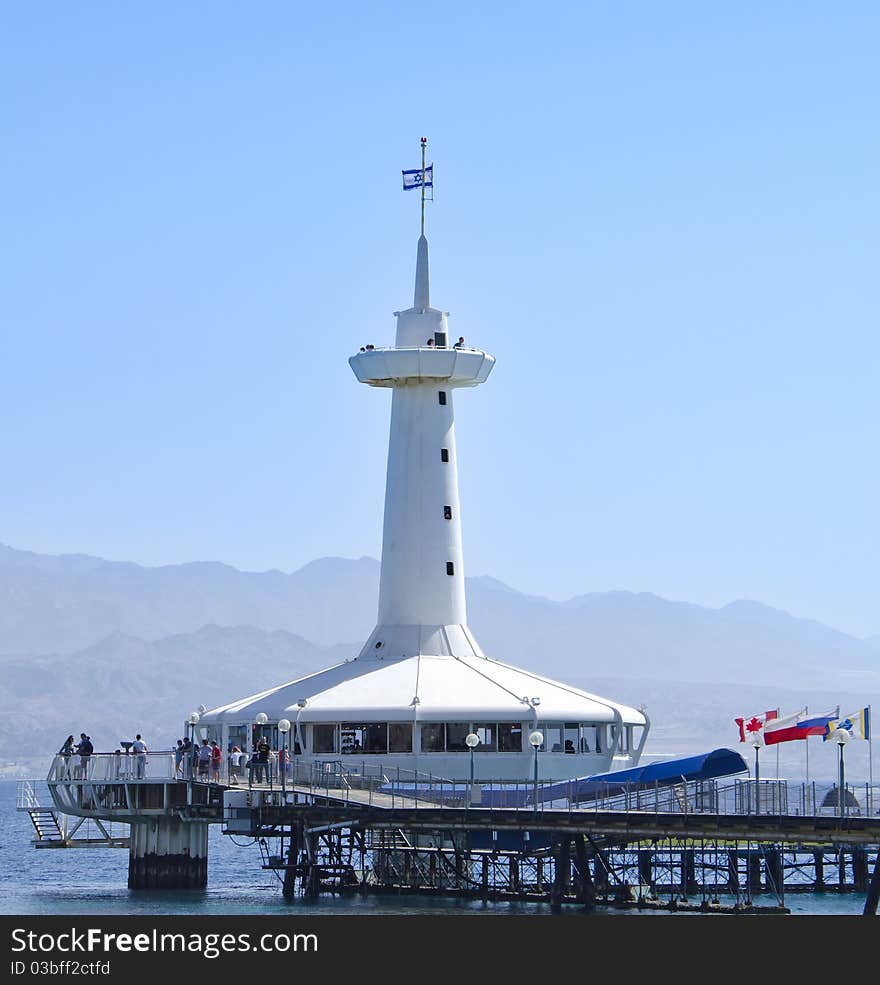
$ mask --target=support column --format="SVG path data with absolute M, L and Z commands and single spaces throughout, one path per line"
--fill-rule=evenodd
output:
M 180 889 L 203 888 L 207 885 L 208 853 L 208 824 L 203 822 L 185 822 L 175 817 L 160 817 L 153 820 L 131 824 L 128 887 L 132 889 Z
M 775 890 L 777 894 L 784 895 L 784 865 L 783 852 L 781 846 L 766 849 L 766 871 L 768 888 Z
M 575 839 L 575 865 L 578 877 L 577 888 L 578 899 L 587 911 L 592 911 L 595 905 L 596 893 L 590 871 L 590 867 L 583 834 L 576 834 Z
M 761 867 L 761 858 L 758 850 L 752 849 L 747 853 L 748 877 L 748 883 L 751 895 L 762 890 Z
M 553 912 L 559 912 L 569 879 L 570 859 L 570 845 L 567 839 L 557 845 L 553 853 L 554 857 L 554 878 L 551 891 L 551 908 Z
M 699 892 L 699 886 L 696 879 L 696 870 L 694 853 L 693 849 L 685 849 L 681 851 L 680 860 L 681 882 L 681 891 L 684 898 Z
M 825 888 L 824 867 L 824 854 L 821 850 L 814 853 L 814 867 L 815 871 L 814 880 L 814 889 L 820 891 Z
M 653 852 L 649 849 L 640 849 L 638 853 L 638 869 L 640 885 L 647 887 L 649 893 L 653 892 Z
M 880 898 L 880 851 L 878 851 L 876 857 L 863 911 L 863 915 L 868 916 L 877 916 L 878 901 Z
M 867 892 L 868 886 L 868 865 L 867 850 L 860 846 L 855 846 L 852 850 L 853 887 L 856 892 Z
M 727 850 L 727 876 L 728 890 L 735 893 L 739 893 L 740 889 L 739 868 L 739 852 L 736 848 Z

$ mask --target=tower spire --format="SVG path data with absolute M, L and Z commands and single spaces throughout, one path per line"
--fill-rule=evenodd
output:
M 413 307 L 422 310 L 430 308 L 429 266 L 428 253 L 428 242 L 423 233 L 418 241 L 414 297 Z
M 428 245 L 425 233 L 425 210 L 426 156 L 427 138 L 422 136 L 421 141 L 422 164 L 421 185 L 421 230 L 418 242 L 416 272 L 413 307 L 417 309 L 426 309 L 430 307 Z

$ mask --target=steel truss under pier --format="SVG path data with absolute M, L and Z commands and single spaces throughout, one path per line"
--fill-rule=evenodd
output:
M 761 816 L 730 818 L 715 816 L 585 814 L 543 811 L 539 814 L 486 810 L 367 810 L 343 812 L 329 805 L 262 805 L 250 812 L 251 832 L 261 846 L 264 868 L 279 875 L 285 899 L 313 899 L 324 893 L 388 893 L 500 901 L 543 902 L 557 910 L 568 903 L 589 910 L 605 907 L 727 913 L 787 913 L 785 893 L 819 891 L 865 893 L 865 914 L 876 914 L 880 889 L 880 820 Z M 240 813 L 233 833 L 243 833 Z

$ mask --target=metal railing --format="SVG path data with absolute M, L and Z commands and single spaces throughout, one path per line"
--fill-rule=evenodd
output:
M 587 783 L 583 781 L 495 782 L 471 783 L 400 768 L 383 768 L 380 762 L 351 764 L 341 761 L 303 763 L 296 761 L 290 765 L 284 784 L 288 791 L 326 797 L 352 806 L 486 808 L 534 812 L 552 811 L 583 812 L 664 813 L 738 815 L 836 816 L 839 812 L 839 800 L 834 784 L 733 778 L 661 784 Z M 845 816 L 880 815 L 880 787 L 864 784 L 845 787 Z M 274 773 L 268 783 L 253 785 L 280 791 L 282 783 Z
M 517 781 L 469 782 L 365 760 L 304 761 L 292 756 L 285 769 L 279 768 L 277 752 L 264 765 L 242 755 L 240 765 L 233 767 L 227 754 L 217 768 L 165 751 L 143 756 L 131 753 L 95 753 L 88 757 L 55 755 L 46 781 L 52 783 L 87 784 L 168 782 L 181 779 L 225 785 L 303 793 L 361 806 L 487 808 L 539 812 L 544 810 L 727 814 L 764 814 L 798 816 L 838 816 L 865 816 L 880 816 L 880 785 L 846 784 L 842 800 L 835 784 L 732 778 L 647 785 L 584 780 L 527 782 Z M 17 803 L 26 810 L 36 793 L 20 784 Z
M 41 805 L 32 781 L 28 780 L 21 780 L 17 782 L 16 797 L 16 810 L 22 811 L 26 810 L 41 809 Z
M 94 753 L 88 756 L 68 756 L 56 755 L 53 759 L 46 782 L 70 782 L 74 783 L 107 782 L 123 782 L 127 783 L 166 781 L 182 778 L 176 769 L 174 752 L 142 753 Z

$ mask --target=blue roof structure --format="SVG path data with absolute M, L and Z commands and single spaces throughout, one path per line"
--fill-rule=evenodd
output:
M 614 795 L 622 791 L 656 786 L 661 787 L 679 783 L 712 779 L 748 772 L 748 766 L 740 754 L 730 749 L 720 748 L 704 754 L 661 761 L 647 765 L 543 785 L 538 788 L 538 803 L 558 801 L 575 803 Z M 520 782 L 515 784 L 482 785 L 480 807 L 520 807 L 534 804 L 534 784 Z M 468 789 L 467 783 L 456 782 L 443 785 L 439 790 L 433 789 L 431 784 L 384 785 L 381 789 L 386 792 L 448 802 L 466 797 Z

